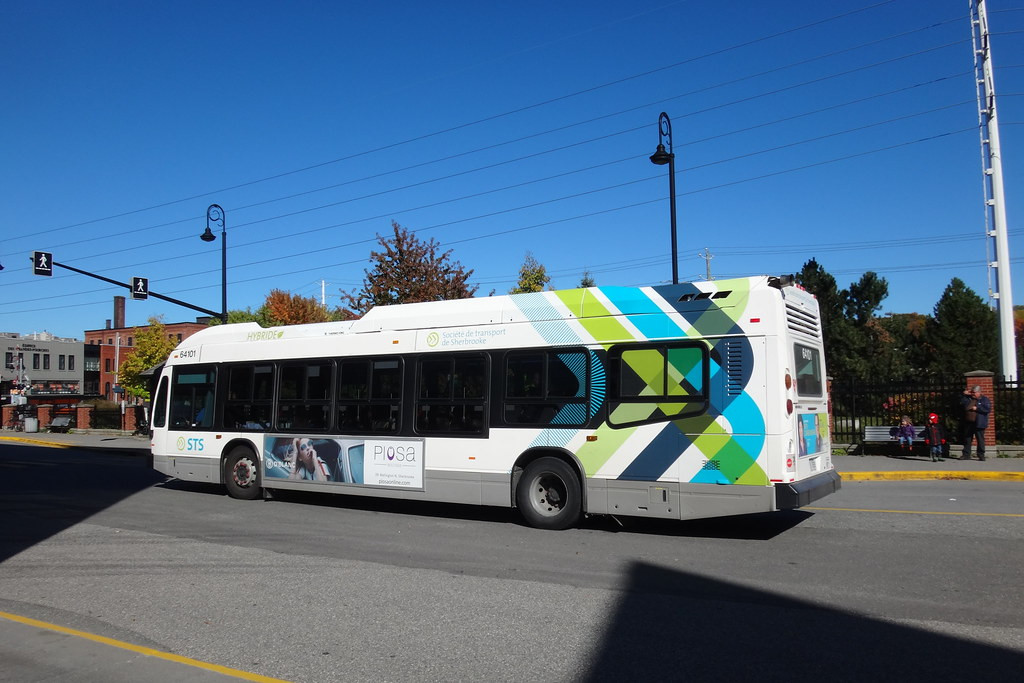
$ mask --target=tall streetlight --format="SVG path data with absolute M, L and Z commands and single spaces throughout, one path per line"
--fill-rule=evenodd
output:
M 208 207 L 206 217 L 207 223 L 205 231 L 199 238 L 206 242 L 211 242 L 215 240 L 216 236 L 211 230 L 211 222 L 215 225 L 219 224 L 221 228 L 222 266 L 222 293 L 221 320 L 225 325 L 228 321 L 227 294 L 226 259 L 226 222 L 224 210 L 218 204 L 213 204 Z
M 674 158 L 672 139 L 671 122 L 669 116 L 663 111 L 659 117 L 659 141 L 655 153 L 649 157 L 651 162 L 657 165 L 669 164 L 669 172 L 670 212 L 671 235 L 672 283 L 678 284 L 677 232 Z M 666 151 L 664 142 L 667 138 L 668 150 Z

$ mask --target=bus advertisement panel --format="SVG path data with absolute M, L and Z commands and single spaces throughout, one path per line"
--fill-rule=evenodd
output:
M 421 490 L 423 486 L 424 443 L 422 439 L 371 439 L 327 438 L 269 435 L 264 437 L 264 478 L 271 480 L 278 479 L 298 481 L 312 481 Z

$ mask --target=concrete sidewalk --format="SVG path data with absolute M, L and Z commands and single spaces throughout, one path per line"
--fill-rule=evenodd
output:
M 899 456 L 867 455 L 863 456 L 837 455 L 832 456 L 833 464 L 845 481 L 864 481 L 950 479 L 990 480 L 1001 481 L 1024 481 L 1024 458 L 994 458 L 995 446 L 984 462 L 974 459 L 966 461 L 953 457 L 934 463 L 929 456 Z
M 983 462 L 977 460 L 963 461 L 955 458 L 933 463 L 928 456 L 893 457 L 878 455 L 853 456 L 849 455 L 832 455 L 832 462 L 845 481 L 863 481 L 953 479 L 1012 481 L 1024 481 L 1024 458 L 995 458 L 996 447 L 991 447 L 992 454 Z M 0 430 L 0 441 L 63 448 L 84 448 L 144 457 L 149 455 L 150 442 L 147 436 L 136 436 L 113 432 L 71 433 L 26 433 Z

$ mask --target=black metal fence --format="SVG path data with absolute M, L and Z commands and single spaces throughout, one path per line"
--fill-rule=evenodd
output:
M 120 406 L 113 408 L 97 408 L 93 410 L 91 418 L 91 427 L 95 429 L 123 429 L 123 420 Z
M 831 397 L 833 420 L 832 440 L 836 443 L 863 443 L 864 427 L 876 425 L 896 426 L 903 415 L 908 415 L 916 426 L 924 426 L 929 412 L 938 414 L 947 434 L 956 438 L 960 428 L 960 398 L 967 383 L 962 376 L 954 379 L 932 378 L 919 381 L 874 383 L 834 381 L 831 386 Z M 1020 381 L 1003 381 L 996 378 L 991 398 L 993 406 L 996 442 L 1000 444 L 1024 444 L 1024 387 Z

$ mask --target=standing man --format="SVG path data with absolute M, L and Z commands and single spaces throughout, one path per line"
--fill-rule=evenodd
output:
M 972 441 L 977 440 L 977 454 L 980 461 L 985 461 L 985 441 L 984 432 L 988 424 L 991 405 L 989 398 L 983 395 L 979 384 L 965 390 L 961 399 L 961 405 L 964 411 L 963 424 L 963 450 L 960 460 L 971 460 Z

